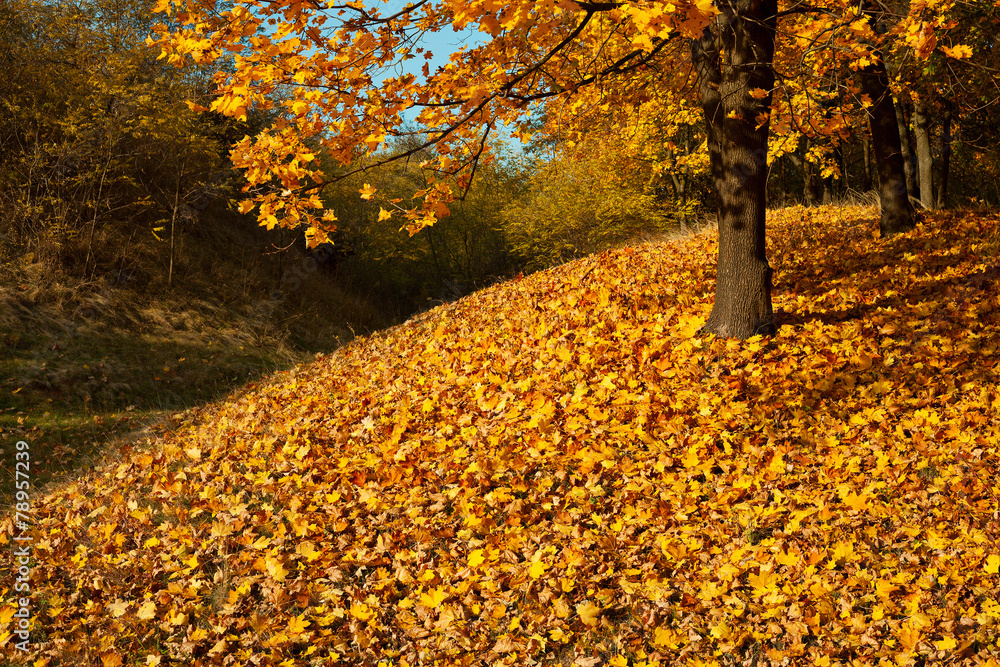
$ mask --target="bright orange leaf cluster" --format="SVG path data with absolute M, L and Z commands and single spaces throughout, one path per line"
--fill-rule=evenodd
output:
M 770 215 L 776 305 L 783 325 L 772 339 L 722 340 L 694 336 L 710 308 L 716 236 L 712 233 L 610 251 L 479 292 L 276 377 L 216 406 L 181 414 L 177 430 L 38 500 L 33 592 L 35 664 L 346 665 L 715 665 L 995 664 L 1000 652 L 999 422 L 1000 217 L 962 213 L 930 216 L 913 233 L 875 240 L 877 210 L 856 208 L 788 209 Z M 0 609 L 0 646 L 11 651 L 10 606 Z

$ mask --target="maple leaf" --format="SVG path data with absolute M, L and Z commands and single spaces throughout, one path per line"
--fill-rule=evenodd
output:
M 290 636 L 297 636 L 303 634 L 311 623 L 305 619 L 303 614 L 302 616 L 293 617 L 289 620 L 287 630 Z M 352 615 L 354 613 L 352 607 Z
M 911 624 L 907 623 L 900 626 L 898 637 L 901 645 L 905 650 L 913 650 L 919 641 L 920 641 L 921 635 L 920 631 Z
M 875 584 L 875 591 L 879 598 L 883 599 L 887 599 L 892 592 L 899 590 L 898 586 L 890 582 L 880 578 Z
M 138 620 L 148 620 L 154 618 L 156 614 L 156 605 L 151 601 L 147 601 L 140 606 L 135 615 Z
M 986 559 L 983 565 L 984 571 L 989 574 L 996 574 L 1000 573 L 1000 555 L 996 554 L 990 554 Z
M 264 561 L 264 563 L 266 570 L 272 579 L 277 582 L 284 581 L 288 573 L 280 560 L 273 556 L 267 556 Z
M 127 610 L 130 604 L 119 599 L 114 602 L 107 605 L 107 608 L 111 615 L 116 618 L 122 616 Z
M 537 561 L 533 561 L 529 569 L 529 576 L 534 579 L 540 578 L 545 572 L 549 566 L 540 560 L 535 560 Z
M 430 591 L 423 593 L 420 598 L 420 604 L 431 609 L 436 609 L 448 596 L 446 591 L 439 587 L 438 587 Z
M 953 47 L 942 47 L 942 50 L 948 57 L 956 59 L 967 59 L 972 57 L 973 53 L 972 48 L 966 45 L 957 45 Z
M 595 626 L 599 623 L 599 619 L 601 612 L 601 608 L 588 600 L 577 605 L 576 610 L 579 617 L 584 624 L 591 626 Z
M 947 651 L 953 649 L 958 645 L 954 637 L 949 636 L 935 642 L 935 646 L 938 650 Z
M 322 552 L 316 549 L 316 545 L 310 541 L 305 541 L 299 543 L 296 547 L 296 552 L 303 556 L 310 562 L 317 560 L 322 554 Z
M 469 554 L 467 562 L 469 567 L 475 568 L 482 564 L 485 560 L 484 549 L 478 549 L 473 551 Z
M 349 611 L 352 616 L 362 621 L 368 621 L 374 617 L 374 612 L 371 607 L 363 603 L 355 601 L 352 604 Z

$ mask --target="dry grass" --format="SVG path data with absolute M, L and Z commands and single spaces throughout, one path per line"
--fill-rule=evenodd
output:
M 310 357 L 317 351 L 335 349 L 358 333 L 368 333 L 391 323 L 377 309 L 340 288 L 334 276 L 311 263 L 297 246 L 280 255 L 265 254 L 276 239 L 236 219 L 205 219 L 197 232 L 192 229 L 175 266 L 175 284 L 167 286 L 160 243 L 148 243 L 129 249 L 130 262 L 94 276 L 79 276 L 56 252 L 27 254 L 0 243 L 0 336 L 0 456 L 22 439 L 31 442 L 36 486 L 91 465 L 108 444 L 130 439 L 140 429 L 163 422 L 172 412 L 215 400 L 252 380 Z M 0 480 L 0 500 L 6 501 L 13 489 L 7 470 Z M 285 289 L 280 301 L 272 294 L 279 285 Z M 123 244 L 127 239 L 102 239 Z

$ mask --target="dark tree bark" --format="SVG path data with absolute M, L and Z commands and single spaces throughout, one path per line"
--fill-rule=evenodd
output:
M 873 55 L 876 62 L 860 71 L 862 91 L 870 98 L 872 104 L 867 109 L 878 176 L 881 208 L 880 228 L 881 236 L 885 237 L 913 229 L 915 225 L 913 208 L 908 199 L 908 190 L 895 106 L 889 87 L 889 80 L 884 61 L 877 50 Z M 871 20 L 875 20 L 872 11 L 866 2 L 866 16 Z
M 863 170 L 862 191 L 867 192 L 871 190 L 873 186 L 871 163 L 871 147 L 869 139 L 867 135 L 862 134 L 861 138 L 863 153 Z
M 924 209 L 931 210 L 935 208 L 935 194 L 933 184 L 933 155 L 931 147 L 931 123 L 926 102 L 920 99 L 914 103 L 914 134 L 916 146 L 916 153 L 918 168 L 918 184 L 920 195 L 919 200 Z
M 784 156 L 780 158 L 780 172 L 781 194 L 781 206 L 783 207 L 787 206 L 788 194 L 787 167 L 788 157 Z
M 805 205 L 810 207 L 820 205 L 821 201 L 822 192 L 818 169 L 817 165 L 804 157 L 802 161 L 803 183 L 803 200 Z M 805 146 L 805 153 L 808 154 L 809 143 L 807 139 Z
M 900 142 L 900 149 L 904 164 L 905 180 L 909 195 L 917 198 L 919 194 L 915 156 L 911 146 L 912 140 L 906 109 L 905 101 L 900 99 L 894 110 Z
M 950 101 L 944 100 L 944 111 L 942 122 L 941 173 L 937 195 L 936 209 L 942 210 L 948 207 L 948 198 L 947 194 L 950 171 L 950 163 L 952 147 L 952 128 L 953 106 Z
M 765 254 L 765 213 L 769 122 L 758 122 L 759 115 L 770 113 L 771 95 L 759 101 L 748 93 L 756 87 L 770 92 L 774 83 L 773 61 L 777 0 L 720 0 L 717 4 L 720 11 L 713 26 L 706 29 L 701 39 L 692 41 L 692 58 L 698 74 L 701 101 L 706 120 L 711 171 L 718 206 L 719 252 L 714 306 L 702 332 L 726 337 L 747 338 L 757 334 L 772 334 L 775 330 L 771 300 L 772 272 Z

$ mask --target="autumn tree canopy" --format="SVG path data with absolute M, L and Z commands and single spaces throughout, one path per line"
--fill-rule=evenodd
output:
M 217 73 L 218 95 L 207 108 L 239 119 L 255 108 L 281 111 L 272 126 L 235 144 L 231 160 L 247 174 L 243 212 L 255 209 L 262 225 L 306 226 L 310 243 L 319 244 L 336 225 L 336 214 L 324 209 L 320 192 L 329 182 L 380 163 L 373 159 L 390 139 L 414 135 L 413 149 L 384 158 L 404 161 L 433 148 L 424 164 L 436 173 L 413 201 L 387 200 L 387 210 L 413 232 L 448 214 L 448 203 L 468 189 L 478 164 L 488 161 L 500 126 L 510 125 L 515 136 L 527 136 L 531 115 L 542 108 L 552 122 L 571 132 L 610 112 L 688 116 L 700 107 L 706 127 L 709 161 L 719 208 L 721 242 L 716 310 L 705 331 L 742 337 L 773 330 L 763 220 L 771 125 L 779 134 L 837 136 L 849 130 L 851 114 L 868 112 L 882 179 L 883 235 L 913 228 L 898 152 L 884 132 L 894 108 L 882 52 L 890 45 L 924 59 L 938 48 L 952 60 L 970 57 L 972 47 L 948 42 L 956 2 L 911 2 L 906 15 L 894 16 L 889 31 L 878 26 L 882 5 L 853 1 L 677 0 L 673 2 L 515 1 L 422 0 L 405 5 L 353 2 L 339 4 L 288 0 L 160 0 L 156 9 L 170 16 L 176 29 L 163 28 L 157 42 L 172 63 L 207 63 L 231 57 L 233 65 Z M 477 30 L 482 43 L 455 51 L 445 65 L 432 70 L 421 38 L 431 32 Z M 355 168 L 328 175 L 319 169 L 318 151 Z M 420 130 L 407 129 L 405 116 L 415 117 Z M 363 187 L 362 198 L 377 197 L 376 188 Z

